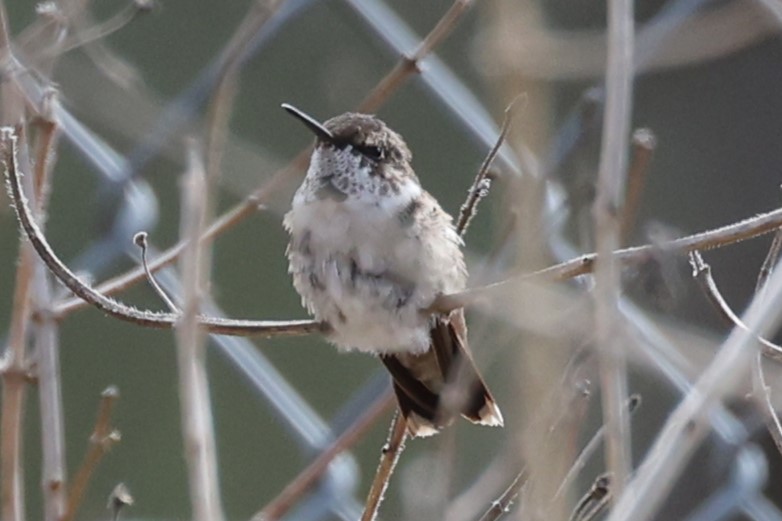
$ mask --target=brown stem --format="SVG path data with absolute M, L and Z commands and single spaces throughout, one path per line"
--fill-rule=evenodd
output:
M 628 169 L 626 194 L 621 221 L 621 235 L 623 244 L 627 244 L 630 235 L 634 230 L 640 206 L 641 199 L 656 146 L 656 137 L 650 129 L 642 128 L 634 132 L 632 138 L 632 150 L 631 163 Z
M 75 475 L 68 493 L 67 507 L 61 521 L 72 521 L 77 513 L 88 487 L 91 477 L 102 459 L 107 454 L 114 444 L 120 441 L 120 434 L 111 427 L 111 417 L 115 403 L 120 396 L 116 387 L 111 386 L 102 391 L 95 423 L 89 441 L 88 449 L 84 456 L 82 463 Z
M 283 491 L 260 511 L 253 516 L 252 521 L 276 521 L 286 514 L 305 493 L 312 487 L 328 468 L 336 456 L 355 445 L 395 403 L 393 393 L 389 391 L 383 395 L 338 438 L 292 481 L 287 485 Z
M 722 295 L 717 286 L 711 274 L 711 268 L 703 259 L 699 251 L 695 250 L 689 254 L 690 263 L 693 269 L 693 276 L 699 284 L 702 290 L 710 302 L 727 324 L 751 332 L 746 324 L 735 314 Z M 756 336 L 756 340 L 760 343 L 763 355 L 782 363 L 782 347 L 775 344 L 761 337 Z
M 407 435 L 407 428 L 405 419 L 397 413 L 390 427 L 388 439 L 382 450 L 382 456 L 365 503 L 364 511 L 359 521 L 374 521 L 394 470 L 400 456 L 405 447 L 405 442 Z
M 475 215 L 477 210 L 477 205 L 488 193 L 490 186 L 489 171 L 501 147 L 505 140 L 510 129 L 513 114 L 512 112 L 515 105 L 519 98 L 523 97 L 526 103 L 526 96 L 523 94 L 516 98 L 505 108 L 503 120 L 499 134 L 495 143 L 484 160 L 469 190 L 467 199 L 461 207 L 456 226 L 457 233 L 464 236 L 471 221 Z

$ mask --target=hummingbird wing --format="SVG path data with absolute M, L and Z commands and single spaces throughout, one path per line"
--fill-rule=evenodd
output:
M 447 318 L 438 316 L 431 330 L 432 348 L 442 372 L 443 381 L 448 383 L 449 397 L 441 406 L 445 408 L 451 407 L 471 422 L 483 425 L 496 426 L 503 426 L 503 417 L 492 395 L 475 365 L 467 345 L 467 331 L 463 309 L 454 310 Z
M 503 424 L 502 416 L 491 394 L 480 375 L 464 343 L 466 332 L 463 314 L 460 310 L 452 313 L 450 317 L 436 317 L 431 329 L 432 347 L 424 353 L 416 355 L 407 353 L 383 354 L 381 360 L 392 375 L 395 392 L 401 413 L 407 421 L 409 433 L 414 436 L 426 436 L 434 434 L 452 421 L 456 411 L 472 422 L 486 425 L 499 426 Z M 449 395 L 443 400 L 443 393 L 446 389 Z

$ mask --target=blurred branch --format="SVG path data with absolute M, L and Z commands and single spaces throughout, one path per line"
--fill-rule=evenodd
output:
M 527 483 L 528 474 L 524 468 L 514 478 L 502 494 L 497 500 L 493 501 L 489 509 L 480 517 L 479 521 L 496 521 L 509 512 L 511 506 L 516 499 L 522 488 Z
M 626 198 L 623 208 L 621 220 L 621 234 L 622 244 L 626 244 L 635 227 L 645 183 L 653 155 L 657 145 L 655 135 L 649 128 L 639 128 L 632 135 L 632 160 L 628 169 Z
M 604 511 L 608 504 L 613 493 L 610 488 L 611 484 L 611 477 L 610 473 L 606 473 L 597 477 L 587 493 L 581 498 L 570 517 L 570 521 L 592 521 Z
M 82 463 L 75 475 L 68 494 L 67 507 L 60 521 L 73 521 L 80 506 L 94 472 L 103 458 L 110 450 L 114 444 L 120 441 L 121 437 L 118 431 L 114 430 L 111 425 L 111 417 L 115 403 L 119 397 L 118 388 L 111 386 L 102 391 L 94 428 L 89 440 L 89 447 L 83 458 Z
M 405 447 L 405 442 L 407 435 L 407 428 L 405 419 L 397 412 L 391 424 L 388 439 L 382 450 L 382 456 L 369 492 L 360 521 L 372 521 L 376 519 L 379 508 L 398 460 Z
M 37 355 L 38 387 L 42 433 L 42 485 L 46 518 L 52 520 L 60 520 L 67 508 L 66 493 L 66 479 L 67 475 L 66 456 L 65 425 L 60 362 L 59 326 L 50 313 L 54 298 L 49 272 L 41 259 L 37 259 L 33 283 L 35 308 L 33 312 L 37 320 L 35 331 L 35 351 Z M 43 105 L 43 110 L 37 119 L 36 161 L 34 166 L 33 179 L 36 218 L 40 222 L 46 222 L 54 158 L 59 135 L 59 128 L 53 117 L 53 109 L 58 103 L 57 91 L 53 89 L 47 92 Z
M 287 485 L 283 491 L 260 511 L 251 518 L 256 521 L 276 521 L 286 514 L 305 493 L 309 491 L 324 474 L 332 460 L 342 452 L 349 449 L 365 436 L 371 427 L 396 403 L 392 391 L 388 390 L 350 426 L 338 438 L 295 478 Z
M 590 439 L 578 455 L 559 487 L 555 495 L 557 497 L 565 493 L 570 485 L 575 481 L 579 473 L 586 465 L 588 461 L 599 449 L 605 433 L 605 424 L 601 426 Z M 633 394 L 628 399 L 626 404 L 627 412 L 631 415 L 637 410 L 641 403 L 641 396 L 638 394 Z
M 455 0 L 449 9 L 424 38 L 411 56 L 402 56 L 394 68 L 377 84 L 357 107 L 357 111 L 370 113 L 374 112 L 413 75 L 420 73 L 421 61 L 435 50 L 451 33 L 458 23 L 465 12 L 472 6 L 473 0 Z
M 203 296 L 208 298 L 208 285 L 211 263 L 211 257 L 199 240 L 208 217 L 208 183 L 201 148 L 193 139 L 188 146 L 188 167 L 182 187 L 182 209 L 180 223 L 180 236 L 187 240 L 188 247 L 181 259 L 181 266 L 183 293 L 183 312 L 176 326 L 177 364 L 179 379 L 179 392 L 183 443 L 188 472 L 191 511 L 194 521 L 222 521 L 224 517 L 219 486 L 217 456 L 208 378 L 206 368 L 205 345 L 203 331 L 199 326 L 199 313 Z
M 632 467 L 630 423 L 625 404 L 628 393 L 625 348 L 618 335 L 621 319 L 617 309 L 620 290 L 620 268 L 618 260 L 611 254 L 621 246 L 621 227 L 620 214 L 624 199 L 628 138 L 632 107 L 634 36 L 634 9 L 632 0 L 609 0 L 608 5 L 608 61 L 606 75 L 606 97 L 600 159 L 593 214 L 594 233 L 599 259 L 596 263 L 593 294 L 595 306 L 594 319 L 601 391 L 602 413 L 606 429 L 605 442 L 606 467 L 613 477 L 616 497 L 620 496 Z
M 27 242 L 20 241 L 8 342 L 2 362 L 2 402 L 0 412 L 0 492 L 0 517 L 7 521 L 24 521 L 25 515 L 24 480 L 22 422 L 23 424 L 27 379 L 26 345 L 30 323 L 31 307 L 30 297 L 35 261 L 35 252 Z M 18 169 L 17 132 L 21 129 L 14 129 L 0 129 L 2 136 L 2 158 L 6 169 Z M 5 29 L 5 13 L 4 4 L 0 0 L 0 29 Z
M 756 2 L 735 0 L 705 9 L 689 8 L 690 12 L 661 14 L 637 29 L 637 46 L 640 56 L 635 73 L 642 74 L 706 62 L 730 55 L 779 33 L 779 24 Z M 527 23 L 517 28 L 514 39 L 503 39 L 503 45 L 508 46 L 508 52 L 496 60 L 486 60 L 484 73 L 492 75 L 498 72 L 520 71 L 525 77 L 552 80 L 578 79 L 582 80 L 598 78 L 604 73 L 607 41 L 605 32 L 588 29 L 572 31 L 554 30 Z M 492 44 L 484 40 L 498 37 L 489 33 L 478 46 L 483 55 Z M 680 6 L 683 2 L 673 2 L 669 4 L 671 12 Z M 689 1 L 686 6 L 706 3 Z

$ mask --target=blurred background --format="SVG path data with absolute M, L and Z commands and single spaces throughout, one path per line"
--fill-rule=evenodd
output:
M 515 112 L 509 144 L 496 164 L 497 178 L 465 240 L 474 285 L 500 279 L 513 269 L 533 270 L 593 249 L 590 207 L 600 145 L 606 9 L 601 1 L 486 0 L 473 6 L 415 75 L 376 113 L 407 139 L 421 183 L 455 215 L 481 162 L 494 141 L 507 104 L 521 92 L 527 96 Z M 126 0 L 41 4 L 25 1 L 5 2 L 18 56 L 40 86 L 54 85 L 69 116 L 57 154 L 47 235 L 56 252 L 72 267 L 100 281 L 136 266 L 132 234 L 143 229 L 161 250 L 177 242 L 186 137 L 203 138 L 211 96 L 220 74 L 213 65 L 241 25 L 253 17 L 254 3 L 163 0 L 104 37 L 59 55 L 52 69 L 47 49 L 63 30 L 78 43 L 108 28 L 131 8 Z M 728 224 L 777 207 L 780 203 L 782 50 L 780 23 L 760 2 L 657 0 L 637 3 L 637 67 L 631 125 L 651 129 L 657 142 L 627 245 L 654 242 Z M 312 140 L 310 134 L 278 107 L 286 101 L 322 120 L 354 108 L 374 86 L 452 7 L 449 1 L 286 0 L 244 47 L 217 192 L 209 194 L 222 213 L 267 181 Z M 209 367 L 223 502 L 228 519 L 246 519 L 277 495 L 321 448 L 364 410 L 388 383 L 377 360 L 358 354 L 339 354 L 319 336 L 258 340 L 209 345 Z M 119 481 L 126 483 L 137 501 L 125 516 L 142 519 L 184 519 L 190 510 L 181 436 L 174 337 L 172 332 L 145 330 L 85 308 L 66 317 L 59 332 L 68 468 L 75 471 L 86 448 L 102 389 L 116 384 L 121 394 L 112 422 L 123 436 L 97 469 L 79 518 L 106 519 L 106 498 Z M 468 313 L 474 355 L 504 411 L 509 428 L 499 431 L 458 424 L 451 491 L 453 498 L 472 485 L 497 455 L 534 450 L 556 411 L 578 410 L 561 389 L 584 389 L 592 395 L 562 457 L 566 460 L 601 424 L 594 363 L 573 364 L 573 353 L 589 352 L 581 327 L 589 319 L 583 287 L 576 284 L 547 289 L 534 314 L 523 296 Z M 228 317 L 261 319 L 306 318 L 286 272 L 286 235 L 280 223 L 302 174 L 288 176 L 265 201 L 266 207 L 216 239 L 210 290 L 215 303 Z M 625 289 L 642 315 L 662 331 L 681 358 L 681 373 L 693 379 L 727 330 L 690 279 L 685 259 L 662 254 L 652 265 L 626 271 Z M 347 457 L 339 459 L 319 490 L 291 513 L 291 519 L 351 519 L 362 505 L 387 432 L 390 411 Z M 640 458 L 679 396 L 674 385 L 646 362 L 632 357 L 630 391 L 642 394 L 643 405 L 633 418 L 635 458 Z M 441 445 L 435 440 L 410 441 L 381 511 L 384 519 L 427 518 L 416 504 Z M 762 238 L 706 253 L 725 297 L 738 312 L 750 301 L 770 239 Z M 0 202 L 0 317 L 10 317 L 19 240 L 16 222 L 3 193 Z M 40 518 L 40 426 L 36 391 L 32 386 L 25 417 L 25 464 L 29 519 Z M 119 295 L 120 300 L 142 308 L 164 309 L 145 283 Z M 570 493 L 576 499 L 603 468 L 598 454 Z M 470 504 L 478 513 L 490 504 Z

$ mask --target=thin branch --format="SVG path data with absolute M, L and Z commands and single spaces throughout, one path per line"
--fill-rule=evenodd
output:
M 65 41 L 59 42 L 47 49 L 44 49 L 37 58 L 49 58 L 62 55 L 73 50 L 103 39 L 126 26 L 135 19 L 137 15 L 148 12 L 150 10 L 148 5 L 142 1 L 130 0 L 124 8 L 105 21 L 90 27 L 86 30 L 82 32 L 77 32 Z
M 364 511 L 359 521 L 372 521 L 376 519 L 379 508 L 398 460 L 405 447 L 405 442 L 407 435 L 407 428 L 405 419 L 397 412 L 391 425 L 388 439 L 382 450 L 382 456 L 365 503 Z
M 761 346 L 763 355 L 778 362 L 782 362 L 782 347 L 779 346 L 755 334 L 733 311 L 724 299 L 713 278 L 711 272 L 711 268 L 703 259 L 699 251 L 696 250 L 689 253 L 689 257 L 690 263 L 693 269 L 693 276 L 699 284 L 704 293 L 712 305 L 720 314 L 727 324 L 744 330 L 754 335 L 756 340 Z
M 473 0 L 455 0 L 449 9 L 425 37 L 411 56 L 402 56 L 399 61 L 394 67 L 370 92 L 359 105 L 357 110 L 361 112 L 374 112 L 413 75 L 421 72 L 421 61 L 431 53 L 448 37 L 458 24 L 462 17 L 472 5 Z
M 182 188 L 183 195 L 180 236 L 188 240 L 188 247 L 181 259 L 181 267 L 183 291 L 183 312 L 176 328 L 177 360 L 182 433 L 188 476 L 192 516 L 195 521 L 222 521 L 224 517 L 219 487 L 217 455 L 207 372 L 204 336 L 198 319 L 202 298 L 206 296 L 211 263 L 211 256 L 198 239 L 203 233 L 209 206 L 206 173 L 199 146 L 193 141 L 188 148 L 188 168 Z
M 117 387 L 111 386 L 102 391 L 95 423 L 89 441 L 89 446 L 80 466 L 74 477 L 73 482 L 69 490 L 65 514 L 61 517 L 61 521 L 72 521 L 75 517 L 81 504 L 88 487 L 91 477 L 102 459 L 121 438 L 120 434 L 111 425 L 111 418 L 114 406 L 119 397 L 119 393 Z
M 774 267 L 777 263 L 782 247 L 782 227 L 775 232 L 770 249 L 769 250 L 759 272 L 755 292 L 758 294 L 763 291 L 769 276 Z
M 555 494 L 555 498 L 561 497 L 575 480 L 591 458 L 597 451 L 600 447 L 605 433 L 605 427 L 603 424 L 594 434 L 581 451 L 571 466 Z M 641 404 L 642 399 L 639 394 L 633 394 L 628 399 L 626 405 L 628 413 L 632 415 L 638 408 Z
M 619 262 L 628 263 L 643 261 L 660 249 L 673 253 L 684 253 L 696 250 L 704 250 L 722 247 L 765 234 L 782 227 L 782 209 L 777 209 L 727 226 L 694 234 L 670 241 L 615 250 L 612 254 Z M 455 309 L 466 306 L 495 291 L 523 282 L 546 280 L 555 281 L 565 280 L 593 272 L 598 257 L 597 253 L 590 253 L 543 269 L 532 273 L 516 275 L 496 283 L 448 295 L 439 296 L 426 312 L 446 313 Z
M 275 521 L 287 514 L 300 498 L 313 487 L 329 467 L 330 463 L 341 453 L 353 447 L 387 411 L 396 404 L 393 394 L 390 390 L 384 394 L 351 425 L 325 450 L 289 483 L 278 496 L 252 517 L 252 521 Z
M 30 211 L 29 204 L 20 187 L 20 173 L 9 157 L 10 153 L 6 147 L 5 153 L 6 165 L 5 171 L 11 196 L 21 227 L 40 257 L 58 279 L 75 294 L 97 308 L 116 318 L 146 327 L 166 329 L 172 329 L 180 318 L 178 314 L 139 310 L 125 305 L 107 297 L 85 284 L 58 258 L 46 240 Z M 310 320 L 276 321 L 262 321 L 236 320 L 199 316 L 199 325 L 211 333 L 241 336 L 257 335 L 280 336 L 301 335 L 327 331 L 327 325 Z M 7 145 L 10 134 L 6 133 L 1 138 Z
M 772 402 L 771 395 L 771 387 L 767 384 L 764 371 L 762 354 L 760 352 L 756 357 L 755 364 L 753 368 L 753 394 L 758 400 L 762 395 L 762 405 L 766 411 L 765 421 L 767 429 L 779 453 L 782 454 L 782 423 Z M 768 252 L 760 270 L 756 287 L 756 295 L 762 296 L 767 280 L 778 261 L 782 247 L 782 229 L 778 229 L 775 234 Z
M 26 372 L 26 345 L 30 321 L 31 302 L 30 297 L 35 261 L 35 253 L 29 245 L 21 241 L 17 266 L 8 343 L 3 362 L 2 381 L 2 399 L 0 419 L 0 497 L 0 518 L 9 521 L 23 521 L 25 517 L 23 449 L 22 427 L 26 394 L 27 377 Z M 17 132 L 12 129 L 0 129 L 2 133 L 2 159 L 7 169 L 16 169 L 18 165 L 17 146 Z M 0 0 L 0 30 L 5 27 L 4 6 Z
M 621 220 L 621 233 L 622 243 L 626 244 L 635 226 L 640 206 L 641 199 L 649 169 L 657 144 L 656 136 L 649 128 L 639 128 L 632 135 L 632 158 L 627 175 L 627 187 Z
M 67 510 L 66 487 L 67 464 L 66 459 L 65 424 L 60 363 L 59 329 L 50 312 L 54 299 L 49 272 L 41 259 L 36 259 L 34 279 L 34 314 L 37 318 L 35 333 L 35 349 L 37 354 L 38 388 L 42 434 L 42 485 L 46 518 L 59 521 Z M 59 129 L 53 114 L 58 101 L 56 90 L 50 89 L 44 96 L 43 109 L 38 119 L 35 168 L 32 181 L 35 198 L 35 214 L 38 222 L 44 222 L 48 205 L 55 152 L 59 136 Z
M 753 394 L 758 398 L 762 397 L 762 404 L 766 412 L 766 427 L 779 453 L 782 454 L 782 423 L 772 402 L 771 397 L 771 387 L 767 384 L 762 363 L 763 359 L 761 354 L 757 354 L 753 371 Z
M 492 503 L 488 510 L 480 517 L 479 521 L 496 521 L 509 512 L 510 508 L 527 481 L 528 475 L 526 469 L 522 469 L 514 478 L 499 498 Z
M 149 268 L 147 258 L 148 243 L 147 240 L 148 234 L 142 231 L 137 233 L 132 240 L 141 250 L 141 258 L 142 266 L 145 272 L 148 282 L 158 296 L 166 305 L 171 312 L 177 314 L 181 313 L 177 306 L 160 285 Z
M 766 411 L 767 428 L 778 450 L 782 453 L 782 424 L 771 402 L 770 389 L 766 383 L 762 363 L 762 355 L 777 361 L 782 361 L 782 348 L 758 336 L 757 340 L 762 344 L 762 351 L 757 355 L 753 369 L 753 394 L 758 398 L 763 395 L 763 405 Z M 690 263 L 693 269 L 693 275 L 710 302 L 726 323 L 732 326 L 747 329 L 746 325 L 735 314 L 725 300 L 718 288 L 712 276 L 710 267 L 703 259 L 698 251 L 690 252 Z M 769 255 L 773 254 L 773 244 Z
M 464 237 L 471 221 L 477 213 L 477 204 L 488 194 L 491 184 L 491 179 L 489 176 L 490 169 L 501 147 L 505 140 L 510 129 L 514 106 L 521 98 L 526 105 L 526 94 L 521 94 L 512 100 L 505 109 L 503 120 L 499 134 L 495 143 L 484 160 L 469 190 L 467 199 L 461 207 L 456 226 L 457 233 Z
M 597 477 L 587 493 L 580 499 L 571 516 L 569 521 L 592 521 L 605 510 L 609 503 L 612 492 L 610 488 L 611 484 L 611 477 L 610 473 L 606 473 Z
M 625 405 L 628 394 L 625 348 L 619 340 L 618 332 L 621 319 L 617 309 L 620 290 L 620 269 L 618 260 L 611 254 L 621 246 L 621 224 L 619 210 L 623 204 L 632 101 L 634 42 L 634 12 L 632 0 L 608 0 L 608 50 L 606 80 L 606 98 L 599 169 L 593 213 L 594 232 L 597 252 L 601 259 L 596 264 L 594 289 L 596 342 L 601 388 L 602 413 L 606 428 L 605 443 L 606 467 L 615 479 L 615 495 L 620 496 L 631 471 L 631 436 L 629 420 Z

